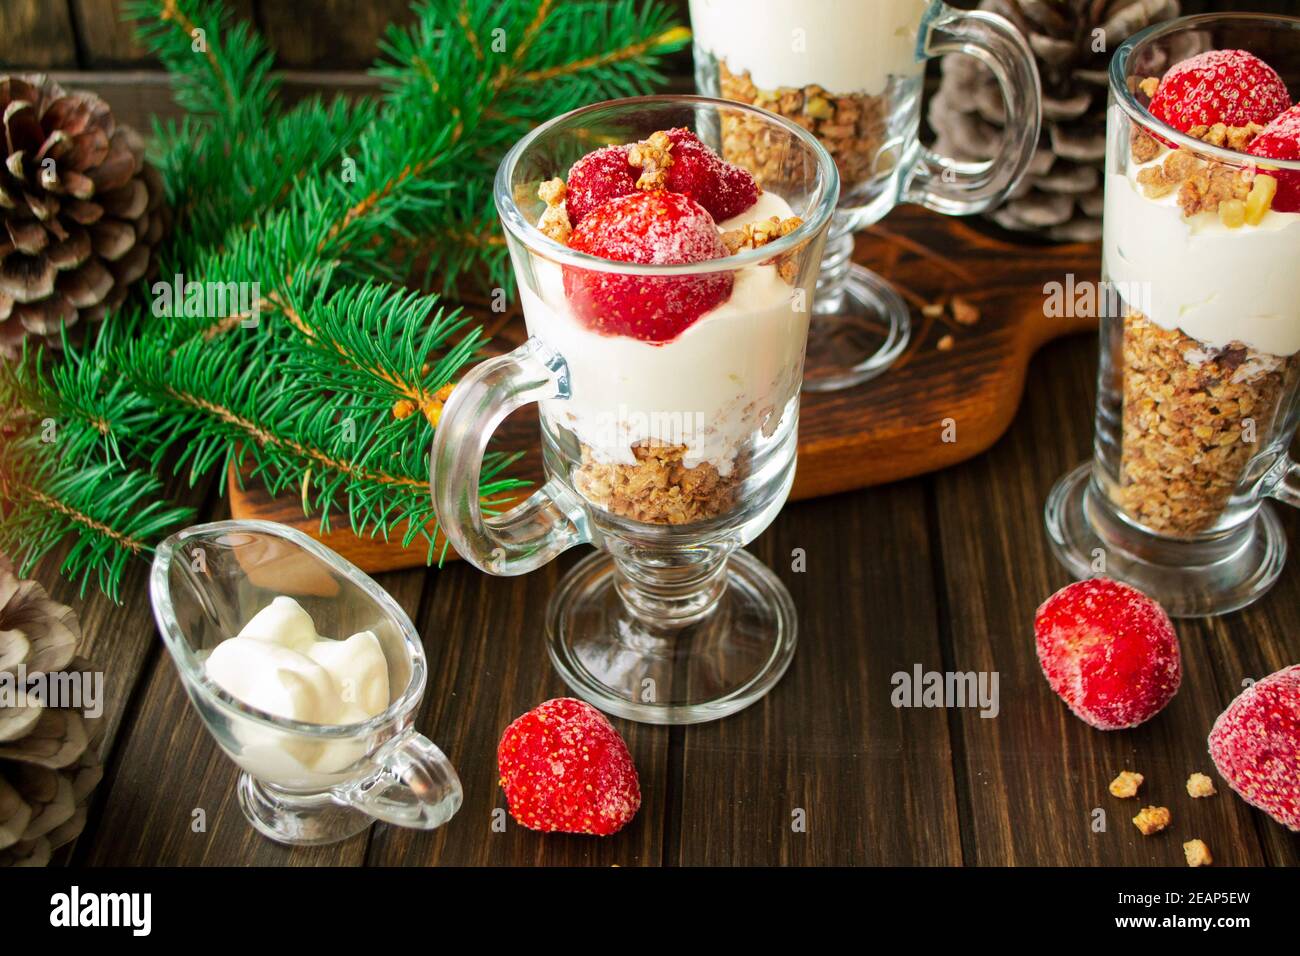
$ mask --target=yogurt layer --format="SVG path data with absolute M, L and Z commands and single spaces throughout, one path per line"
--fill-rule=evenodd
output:
M 733 73 L 748 72 L 753 83 L 761 89 L 798 88 L 817 83 L 830 93 L 876 95 L 884 91 L 891 76 L 919 76 L 924 64 L 917 57 L 919 28 L 929 0 L 692 0 L 689 7 L 696 46 L 722 60 Z
M 568 366 L 572 397 L 542 403 L 542 412 L 551 423 L 571 430 L 601 464 L 635 464 L 633 445 L 652 442 L 685 446 L 684 464 L 690 468 L 707 461 L 724 477 L 731 474 L 736 456 L 755 431 L 774 432 L 788 403 L 798 394 L 811 304 L 796 301 L 796 291 L 780 277 L 774 265 L 759 265 L 737 271 L 731 297 L 667 343 L 654 344 L 623 336 L 602 335 L 576 320 L 564 295 L 561 266 L 532 256 L 540 296 L 523 276 L 519 276 L 527 330 L 563 356 Z M 719 227 L 725 231 L 772 216 L 790 217 L 790 207 L 781 197 L 765 191 L 754 206 Z
M 1180 331 L 1216 350 L 1236 341 L 1263 353 L 1285 357 L 1300 351 L 1300 214 L 1268 211 L 1259 225 L 1228 228 L 1213 211 L 1185 217 L 1177 202 L 1177 191 L 1157 199 L 1146 198 L 1136 178 L 1144 166 L 1130 163 L 1127 174 L 1112 172 L 1107 177 L 1105 196 L 1104 259 L 1108 277 L 1128 303 L 1162 328 Z M 1146 166 L 1164 162 L 1166 151 Z

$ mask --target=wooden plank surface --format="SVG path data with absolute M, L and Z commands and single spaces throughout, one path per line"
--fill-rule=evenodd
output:
M 1300 658 L 1300 633 L 1293 624 L 1300 608 L 1294 598 L 1297 569 L 1293 560 L 1281 586 L 1254 608 L 1210 622 L 1176 622 L 1185 666 L 1181 691 L 1163 712 L 1136 730 L 1109 732 L 1094 731 L 1072 715 L 1046 685 L 1034 652 L 1032 622 L 1037 604 L 1070 579 L 1050 555 L 1041 522 L 1041 508 L 1053 481 L 1091 453 L 1091 412 L 1095 389 L 1095 343 L 1080 341 L 1049 347 L 1036 365 L 1028 401 L 1008 437 L 983 457 L 934 477 L 936 530 L 942 546 L 943 606 L 957 667 L 1000 672 L 1001 711 L 997 719 L 982 719 L 968 710 L 952 712 L 960 733 L 958 773 L 967 781 L 968 864 L 1181 865 L 1183 840 L 1204 838 L 1220 865 L 1253 865 L 1267 861 L 1259 836 L 1266 831 L 1272 861 L 1295 860 L 1298 840 L 1239 801 L 1220 780 L 1220 796 L 1192 801 L 1184 789 L 1191 772 L 1214 773 L 1204 742 L 1211 725 L 1231 697 L 1232 670 L 1258 675 Z M 1167 832 L 1147 839 L 1130 822 L 1139 807 L 1151 804 L 1169 806 L 1174 822 Z M 1107 793 L 1107 783 L 1123 768 L 1141 772 L 1147 778 L 1138 800 L 1117 800 Z M 1250 661 L 1217 675 L 1214 655 L 1234 656 L 1249 647 Z M 1105 833 L 1093 830 L 1098 810 L 1105 814 Z
M 611 719 L 626 740 L 640 776 L 642 807 L 635 820 L 613 841 L 565 835 L 541 835 L 506 821 L 504 796 L 497 784 L 496 746 L 505 727 L 520 714 L 549 698 L 570 695 L 547 660 L 542 623 L 546 601 L 562 573 L 581 556 L 576 553 L 524 578 L 493 579 L 461 563 L 429 574 L 439 582 L 418 623 L 430 657 L 430 688 L 417 726 L 440 746 L 456 766 L 465 792 L 465 804 L 451 824 L 431 833 L 377 827 L 366 862 L 372 865 L 658 865 L 662 859 L 669 730 Z
M 942 710 L 895 708 L 891 702 L 893 673 L 942 667 L 923 482 L 912 481 L 789 507 L 752 549 L 789 586 L 798 612 L 799 646 L 789 672 L 767 697 L 727 721 L 679 729 L 674 757 L 677 824 L 670 859 L 681 865 L 952 865 L 962 861 L 955 785 L 946 716 Z M 794 572 L 794 550 L 801 549 L 807 570 Z
M 77 50 L 68 7 L 62 0 L 6 0 L 0 7 L 0 71 L 11 69 L 36 69 L 67 68 L 77 65 Z
M 84 69 L 138 67 L 157 63 L 135 37 L 135 23 L 121 18 L 127 0 L 68 0 L 73 30 L 77 39 L 79 51 L 78 65 Z M 224 5 L 232 12 L 232 22 L 243 21 L 255 25 L 254 0 L 223 0 Z

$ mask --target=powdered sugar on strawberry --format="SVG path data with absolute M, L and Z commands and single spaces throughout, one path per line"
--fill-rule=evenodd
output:
M 1209 751 L 1220 774 L 1241 797 L 1292 831 L 1300 831 L 1300 663 L 1278 671 L 1256 682 L 1240 694 L 1217 719 L 1208 737 Z
M 1300 105 L 1291 108 L 1273 120 L 1250 144 L 1248 152 L 1256 156 L 1285 160 L 1300 160 Z M 1278 180 L 1278 189 L 1271 208 L 1279 212 L 1300 212 L 1300 171 L 1279 169 L 1267 172 Z
M 1273 68 L 1248 51 L 1231 49 L 1209 51 L 1175 64 L 1163 76 L 1149 106 L 1151 114 L 1184 133 L 1195 126 L 1213 126 L 1219 122 L 1231 127 L 1240 127 L 1252 122 L 1265 125 L 1291 106 L 1291 98 L 1284 82 Z
M 628 162 L 629 147 L 625 145 L 611 145 L 590 152 L 574 163 L 569 172 L 566 184 L 567 190 L 566 205 L 571 225 L 576 226 L 592 211 L 610 200 L 636 192 L 637 172 Z
M 648 342 L 669 342 L 697 320 L 729 298 L 734 284 L 734 274 L 724 268 L 694 276 L 639 276 L 564 266 L 564 289 L 576 317 L 590 328 L 606 335 L 626 335 Z M 569 244 L 572 249 L 609 260 L 650 265 L 689 264 L 725 258 L 729 253 L 711 216 L 701 206 L 680 193 L 654 189 L 610 200 L 587 215 L 570 236 Z
M 1034 625 L 1038 658 L 1049 684 L 1079 718 L 1099 729 L 1117 729 L 1137 726 L 1154 716 L 1173 698 L 1181 682 L 1181 652 L 1171 621 L 1160 605 L 1133 587 L 1103 577 L 1074 583 L 1053 594 L 1037 611 Z
M 757 200 L 760 190 L 752 175 L 741 167 L 726 162 L 689 130 L 681 127 L 666 131 L 670 147 L 671 162 L 665 172 L 664 189 L 688 196 L 704 208 L 717 221 L 733 218 L 753 206 Z M 630 161 L 631 145 L 623 144 L 603 147 L 589 153 L 574 163 L 568 174 L 566 204 L 571 225 L 577 226 L 592 211 L 607 202 L 637 192 L 640 169 Z
M 638 812 L 641 800 L 637 773 L 625 742 L 601 712 L 585 702 L 570 698 L 551 699 L 516 719 L 507 728 L 497 749 L 500 778 L 512 817 L 522 825 L 538 831 L 609 835 L 623 828 Z
M 759 197 L 759 189 L 752 175 L 745 169 L 726 162 L 686 128 L 668 130 L 667 135 L 671 144 L 672 165 L 667 168 L 666 188 L 689 196 L 705 208 L 716 221 L 723 221 L 737 216 L 754 205 Z

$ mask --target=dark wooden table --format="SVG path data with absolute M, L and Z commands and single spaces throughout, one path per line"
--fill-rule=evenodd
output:
M 1202 837 L 1220 865 L 1300 865 L 1300 839 L 1242 802 L 1221 783 L 1214 799 L 1190 801 L 1183 784 L 1191 771 L 1214 773 L 1204 745 L 1209 726 L 1244 682 L 1300 660 L 1300 564 L 1293 560 L 1275 589 L 1252 609 L 1216 620 L 1178 623 L 1186 672 L 1181 690 L 1167 710 L 1138 730 L 1104 733 L 1085 727 L 1053 696 L 1039 672 L 1032 641 L 1032 612 L 1067 577 L 1049 555 L 1041 521 L 1041 506 L 1054 479 L 1090 453 L 1095 341 L 1080 335 L 1048 346 L 1032 363 L 1023 406 L 1008 434 L 986 454 L 944 472 L 873 489 L 790 505 L 752 548 L 790 587 L 800 613 L 799 651 L 787 676 L 765 700 L 722 722 L 672 730 L 617 721 L 640 771 L 642 810 L 623 832 L 609 839 L 536 834 L 511 823 L 500 833 L 491 824 L 504 799 L 496 783 L 495 748 L 505 724 L 540 701 L 566 692 L 547 661 L 538 611 L 576 555 L 522 579 L 492 579 L 465 565 L 384 574 L 379 579 L 416 620 L 428 649 L 432 680 L 416 725 L 447 752 L 464 780 L 465 804 L 443 829 L 421 834 L 382 825 L 334 847 L 289 850 L 261 838 L 245 823 L 235 799 L 236 768 L 215 746 L 189 705 L 149 616 L 143 563 L 131 571 L 122 608 L 96 596 L 81 602 L 63 581 L 53 591 L 80 610 L 90 653 L 108 671 L 107 774 L 94 799 L 87 829 L 69 854 L 75 864 L 339 865 L 534 864 L 654 865 L 819 864 L 1183 865 L 1181 841 Z M 895 709 L 890 676 L 919 664 L 926 670 L 998 671 L 1001 713 L 988 720 L 973 709 Z M 1171 807 L 1175 824 L 1162 835 L 1144 839 L 1129 821 L 1138 804 L 1109 797 L 1106 783 L 1124 767 L 1145 773 L 1144 799 Z M 224 517 L 224 503 L 210 494 L 203 516 Z M 806 550 L 807 571 L 791 572 L 791 551 Z M 1293 511 L 1284 516 L 1294 545 L 1300 525 Z M 191 826 L 197 809 L 205 811 L 206 831 Z M 1105 811 L 1106 832 L 1095 832 L 1096 809 Z M 49 561 L 36 576 L 56 580 Z

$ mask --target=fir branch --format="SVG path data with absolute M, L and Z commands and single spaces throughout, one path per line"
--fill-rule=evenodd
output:
M 184 121 L 155 125 L 154 151 L 179 222 L 165 254 L 164 275 L 202 283 L 241 283 L 259 291 L 254 303 L 163 312 L 135 305 L 110 318 L 95 344 L 56 370 L 37 360 L 0 379 L 0 425 L 6 433 L 0 492 L 5 530 L 41 552 L 70 538 L 68 572 L 115 590 L 125 561 L 183 513 L 158 502 L 158 478 L 123 464 L 145 460 L 157 471 L 171 449 L 191 482 L 237 465 L 276 494 L 292 489 L 327 530 L 333 515 L 345 513 L 354 533 L 387 535 L 404 522 L 406 545 L 423 534 L 433 547 L 434 514 L 427 483 L 429 446 L 445 395 L 485 338 L 459 311 L 438 308 L 437 300 L 381 284 L 402 281 L 417 248 L 427 253 L 425 283 L 445 291 L 466 274 L 499 289 L 512 281 L 492 202 L 491 171 L 521 131 L 592 100 L 650 91 L 660 80 L 657 59 L 685 41 L 661 3 L 529 0 L 427 0 L 417 5 L 415 25 L 387 32 L 375 72 L 384 83 L 383 96 L 352 104 L 311 99 L 286 112 L 280 106 L 268 48 L 245 24 L 235 24 L 216 0 L 133 0 L 128 6 L 146 43 L 172 72 Z M 515 456 L 488 455 L 479 490 L 487 508 L 524 483 L 503 476 Z M 37 414 L 60 421 L 64 435 L 53 450 L 33 442 Z
M 49 362 L 46 348 L 25 346 L 19 361 L 0 364 L 0 406 L 25 410 L 27 422 L 37 428 L 45 444 L 56 445 L 69 463 L 93 464 L 97 458 L 125 466 L 128 456 L 121 445 L 125 441 L 130 449 L 145 441 L 157 426 L 155 411 L 94 353 L 87 354 L 71 345 L 64 336 L 61 362 Z
M 457 310 L 436 309 L 437 297 L 401 291 L 369 283 L 343 289 L 322 303 L 316 296 L 296 298 L 290 311 L 295 327 L 305 335 L 304 348 L 290 350 L 293 355 L 286 367 L 288 374 L 323 382 L 374 409 L 389 409 L 399 420 L 418 410 L 435 427 L 455 375 L 474 358 L 483 343 L 480 330 L 472 329 L 452 347 L 447 344 L 470 321 Z
M 273 58 L 264 41 L 244 22 L 234 22 L 229 10 L 218 0 L 132 0 L 125 6 L 125 17 L 137 23 L 137 38 L 163 62 L 173 79 L 175 99 L 180 106 L 200 118 L 226 121 L 241 134 L 252 134 L 270 111 L 271 103 L 278 91 L 279 82 L 272 72 Z M 203 62 L 203 69 L 194 69 L 197 60 Z
M 122 576 L 131 559 L 151 553 L 153 543 L 170 530 L 193 520 L 194 509 L 168 505 L 162 497 L 163 485 L 152 475 L 109 463 L 69 468 L 65 457 L 39 447 L 31 439 L 0 445 L 0 550 L 11 552 L 24 575 L 63 541 L 72 540 L 59 567 L 62 574 L 79 583 L 82 596 L 92 578 L 113 601 L 119 601 Z
M 137 347 L 124 357 L 124 370 L 138 389 L 171 410 L 193 436 L 179 456 L 178 467 L 189 461 L 191 481 L 215 468 L 222 471 L 251 462 L 253 476 L 263 481 L 273 495 L 309 484 L 304 496 L 322 517 L 322 530 L 330 530 L 330 515 L 337 510 L 348 515 L 352 530 L 358 535 L 381 534 L 386 538 L 399 521 L 409 521 L 404 544 L 423 534 L 432 543 L 435 517 L 428 485 L 427 456 L 433 429 L 421 418 L 416 428 L 396 427 L 388 408 L 377 410 L 364 401 L 303 388 L 282 361 L 254 362 L 253 357 L 266 354 L 273 331 L 266 327 L 249 334 L 228 337 L 228 350 L 237 350 L 239 361 L 230 363 L 230 355 L 193 341 L 181 346 L 170 360 L 161 360 L 156 351 Z M 524 485 L 520 481 L 497 477 L 513 457 L 494 455 L 485 461 L 482 494 L 486 498 Z

